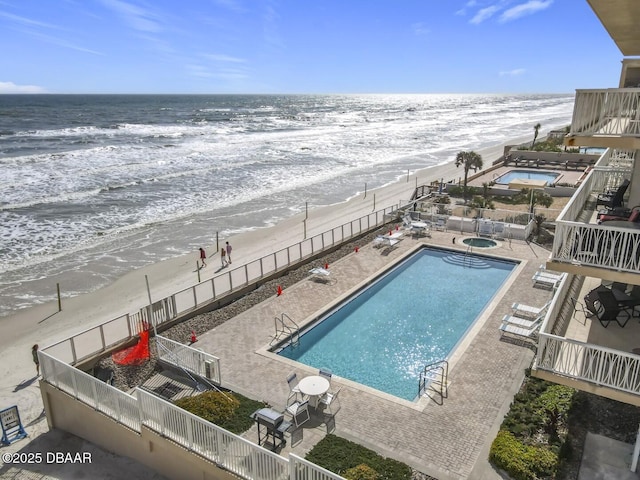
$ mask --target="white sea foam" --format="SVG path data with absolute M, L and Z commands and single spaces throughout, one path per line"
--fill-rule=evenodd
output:
M 209 242 L 212 232 L 236 232 L 274 223 L 309 206 L 341 202 L 361 191 L 365 183 L 372 189 L 392 182 L 412 170 L 447 162 L 461 149 L 480 149 L 533 133 L 533 124 L 541 122 L 544 129 L 560 128 L 569 123 L 574 99 L 570 96 L 433 95 L 412 96 L 402 95 L 324 97 L 239 97 L 163 105 L 164 98 L 152 97 L 122 113 L 113 114 L 102 104 L 83 113 L 87 124 L 78 126 L 76 112 L 51 120 L 43 109 L 41 123 L 0 126 L 0 131 L 14 132 L 0 137 L 0 164 L 4 173 L 0 179 L 0 269 L 3 273 L 0 302 L 8 311 L 36 298 L 49 298 L 38 282 L 45 277 L 54 278 L 76 270 L 79 276 L 73 291 L 96 287 L 130 268 L 191 250 L 192 246 Z M 86 286 L 79 277 L 96 270 L 92 265 L 100 258 L 100 271 L 94 284 Z M 59 112 L 69 108 L 61 102 Z

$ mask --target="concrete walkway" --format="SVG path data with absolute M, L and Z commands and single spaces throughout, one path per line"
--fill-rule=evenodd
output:
M 450 360 L 448 397 L 441 404 L 425 396 L 416 402 L 405 401 L 339 377 L 332 380 L 332 389 L 342 386 L 341 407 L 333 423 L 325 424 L 321 416 L 308 423 L 290 439 L 283 455 L 291 451 L 303 456 L 328 430 L 370 448 L 385 456 L 394 458 L 440 480 L 501 478 L 486 461 L 489 447 L 533 357 L 532 346 L 518 341 L 501 339 L 498 328 L 503 315 L 510 312 L 513 301 L 541 306 L 551 298 L 552 291 L 532 287 L 531 277 L 548 256 L 547 251 L 535 245 L 515 242 L 502 242 L 496 249 L 483 249 L 483 253 L 521 260 L 521 264 L 499 292 Z M 448 232 L 432 232 L 432 238 L 416 240 L 407 236 L 390 252 L 367 245 L 330 266 L 331 283 L 319 283 L 310 278 L 287 289 L 282 294 L 260 304 L 200 337 L 197 347 L 221 358 L 223 385 L 253 398 L 264 400 L 277 409 L 283 410 L 288 396 L 287 374 L 295 370 L 300 378 L 318 371 L 268 352 L 267 348 L 275 333 L 274 318 L 284 312 L 301 325 L 312 320 L 330 305 L 342 299 L 373 275 L 416 248 L 422 242 L 466 251 L 459 234 Z M 245 435 L 254 442 L 258 438 L 253 429 Z M 430 282 L 438 280 L 425 277 L 425 294 Z

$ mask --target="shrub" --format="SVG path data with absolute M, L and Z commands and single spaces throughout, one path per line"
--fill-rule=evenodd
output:
M 379 476 L 377 472 L 366 464 L 360 464 L 355 467 L 348 469 L 344 472 L 342 476 L 348 480 L 377 480 L 378 476 Z
M 378 474 L 376 480 L 410 480 L 412 472 L 410 467 L 398 461 L 380 456 L 375 452 L 355 443 L 329 433 L 305 456 L 307 460 L 317 464 L 328 470 L 343 476 L 348 471 L 364 464 Z
M 496 438 L 493 442 L 490 451 L 489 460 L 497 467 L 505 471 L 515 480 L 535 480 L 546 477 L 553 477 L 558 461 L 558 457 L 552 451 L 539 447 L 526 445 L 518 440 L 514 435 L 505 430 L 500 430 Z
M 175 402 L 176 405 L 235 434 L 241 434 L 250 428 L 254 423 L 250 415 L 257 410 L 267 405 L 262 402 L 254 401 L 236 393 L 228 392 L 209 391 L 192 397 L 180 399 Z

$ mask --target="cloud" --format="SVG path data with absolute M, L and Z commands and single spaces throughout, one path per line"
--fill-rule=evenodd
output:
M 46 93 L 45 89 L 39 86 L 33 85 L 17 85 L 12 82 L 0 82 L 0 94 L 29 94 Z
M 32 27 L 41 27 L 54 29 L 59 28 L 54 25 L 20 16 L 11 14 L 4 12 L 0 11 L 0 17 L 3 17 L 16 23 L 23 24 L 21 25 Z
M 108 8 L 119 14 L 129 26 L 136 30 L 144 32 L 155 33 L 159 32 L 163 29 L 157 20 L 156 15 L 151 12 L 133 4 L 118 0 L 102 0 L 102 3 Z
M 456 15 L 462 15 L 462 16 L 466 15 L 467 11 L 468 8 L 472 8 L 476 6 L 477 5 L 477 1 L 475 0 L 471 0 L 466 3 L 464 7 L 455 12 Z
M 553 0 L 530 0 L 525 3 L 512 7 L 506 10 L 500 15 L 499 20 L 502 23 L 508 22 L 529 15 L 539 12 L 548 8 L 553 4 Z
M 475 24 L 479 24 L 491 17 L 500 10 L 500 7 L 496 5 L 493 5 L 479 10 L 475 15 L 470 21 L 470 23 Z
M 204 54 L 203 56 L 208 59 L 217 62 L 240 63 L 244 63 L 247 61 L 246 60 L 239 58 L 226 55 L 222 54 Z
M 414 34 L 419 36 L 428 34 L 430 31 L 428 27 L 422 22 L 418 22 L 411 25 L 412 30 Z
M 522 68 L 517 68 L 519 69 L 515 69 L 507 71 L 501 71 L 499 72 L 499 76 L 517 76 L 522 75 L 524 74 L 526 70 Z

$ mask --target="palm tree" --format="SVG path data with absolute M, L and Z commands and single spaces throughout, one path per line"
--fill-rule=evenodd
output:
M 540 127 L 541 129 L 541 125 L 542 124 L 538 123 L 534 126 L 534 137 L 531 146 L 531 150 L 533 150 L 534 145 L 539 133 Z
M 472 169 L 475 171 L 482 168 L 483 165 L 482 156 L 473 151 L 462 151 L 464 152 L 459 152 L 456 156 L 455 162 L 456 168 L 463 164 L 464 168 L 464 192 L 463 194 L 465 205 L 467 201 L 467 182 L 469 170 Z

